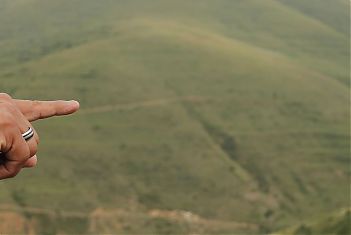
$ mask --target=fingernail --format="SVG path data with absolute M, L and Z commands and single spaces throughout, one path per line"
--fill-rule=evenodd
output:
M 80 105 L 80 103 L 79 102 L 75 100 L 71 100 L 70 103 L 74 104 L 74 107 L 75 105 L 78 109 Z
M 75 100 L 71 100 L 66 102 L 70 103 L 74 104 L 73 103 L 77 105 L 79 105 L 79 102 Z

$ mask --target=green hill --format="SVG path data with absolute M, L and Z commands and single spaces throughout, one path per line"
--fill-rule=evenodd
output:
M 303 223 L 299 225 L 285 230 L 278 233 L 279 234 L 317 234 L 333 234 L 342 235 L 349 234 L 351 230 L 351 224 L 350 209 L 344 209 L 329 215 L 328 217 L 320 218 L 316 221 L 307 223 Z
M 349 1 L 336 1 L 330 6 L 324 1 L 288 1 L 260 0 L 240 1 L 224 0 L 164 1 L 121 0 L 117 1 L 69 0 L 54 1 L 34 0 L 1 0 L 0 8 L 0 89 L 16 97 L 38 99 L 75 98 L 81 101 L 82 109 L 79 114 L 68 118 L 44 121 L 35 125 L 41 134 L 40 162 L 35 170 L 25 171 L 15 179 L 1 182 L 0 196 L 3 225 L 13 217 L 22 222 L 18 232 L 73 233 L 119 232 L 135 234 L 140 233 L 259 233 L 276 231 L 335 208 L 346 208 L 348 204 L 350 138 L 349 133 L 349 42 L 347 30 L 337 22 L 347 22 Z M 320 8 L 325 9 L 325 14 L 320 13 Z

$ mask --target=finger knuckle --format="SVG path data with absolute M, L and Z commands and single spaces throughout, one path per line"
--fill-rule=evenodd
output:
M 8 112 L 0 112 L 0 122 L 1 130 L 4 130 L 8 128 L 13 128 L 13 126 L 14 126 L 16 122 L 14 117 L 12 113 Z M 0 109 L 1 111 L 1 107 Z
M 41 106 L 42 106 L 40 101 L 36 100 L 35 100 L 31 102 L 31 106 L 32 112 L 33 112 L 35 117 L 38 118 L 41 116 L 41 111 L 42 113 Z
M 32 108 L 39 108 L 41 106 L 41 102 L 37 100 L 33 100 L 31 104 L 32 104 Z
M 13 178 L 18 175 L 18 174 L 20 170 L 21 169 L 14 169 L 10 171 L 9 171 L 6 176 L 6 178 Z
M 12 146 L 12 149 L 16 149 L 16 152 L 19 154 L 16 156 L 16 160 L 20 163 L 18 164 L 24 164 L 31 156 L 32 149 L 27 143 L 23 142 L 23 143 L 15 145 Z M 33 150 L 34 152 L 34 147 Z
M 38 148 L 36 144 L 32 146 L 31 145 L 30 152 L 30 157 L 34 156 L 37 152 L 38 150 Z
M 26 147 L 23 147 L 23 151 L 22 160 L 24 162 L 31 157 L 31 149 L 28 147 L 24 148 Z M 35 150 L 33 147 L 33 151 Z
M 16 106 L 13 104 L 9 102 L 2 102 L 1 101 L 0 106 L 2 110 L 7 112 L 10 113 L 15 113 L 17 110 Z

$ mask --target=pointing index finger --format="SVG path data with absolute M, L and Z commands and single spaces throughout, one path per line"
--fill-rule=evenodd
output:
M 19 100 L 14 100 L 15 103 L 20 110 L 26 118 L 30 121 L 35 121 L 39 119 L 43 119 L 55 116 L 69 115 L 75 112 L 79 109 L 79 103 L 73 100 L 71 101 L 61 101 L 63 100 L 55 101 L 41 101 Z

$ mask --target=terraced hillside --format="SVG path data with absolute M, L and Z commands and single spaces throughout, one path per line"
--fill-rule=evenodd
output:
M 79 114 L 68 118 L 45 121 L 35 124 L 41 135 L 40 163 L 35 170 L 28 170 L 15 179 L 0 183 L 0 215 L 4 232 L 77 233 L 115 232 L 135 234 L 146 233 L 205 233 L 209 234 L 238 233 L 258 233 L 278 231 L 320 214 L 327 214 L 332 210 L 346 208 L 349 204 L 350 150 L 349 119 L 349 29 L 347 25 L 349 0 L 330 1 L 256 0 L 201 0 L 186 1 L 156 0 L 152 1 L 134 0 L 67 0 L 55 1 L 33 0 L 1 0 L 0 8 L 0 90 L 17 97 L 32 99 L 74 98 L 80 100 L 82 108 Z M 21 221 L 22 226 L 7 228 L 9 221 Z

